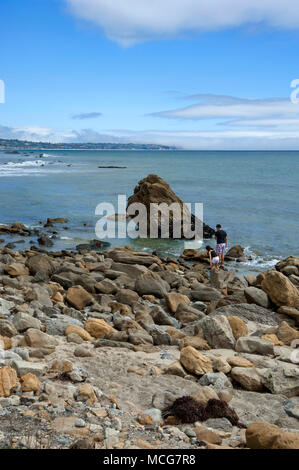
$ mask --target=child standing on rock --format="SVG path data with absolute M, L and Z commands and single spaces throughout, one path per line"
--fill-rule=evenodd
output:
M 218 255 L 215 250 L 213 250 L 210 246 L 206 246 L 206 250 L 207 250 L 209 257 L 211 270 L 212 269 L 214 265 L 217 270 L 219 269 L 219 262 L 220 260 Z

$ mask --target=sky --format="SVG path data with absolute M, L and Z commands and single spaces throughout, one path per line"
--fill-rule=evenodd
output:
M 0 138 L 7 138 L 57 142 L 127 142 L 172 145 L 188 149 L 243 150 L 299 150 L 299 0 L 164 0 L 0 0 Z

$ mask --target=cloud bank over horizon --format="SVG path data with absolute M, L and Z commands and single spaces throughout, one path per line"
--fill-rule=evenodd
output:
M 241 0 L 183 0 L 125 0 L 65 0 L 70 12 L 76 17 L 92 23 L 100 27 L 108 38 L 124 46 L 130 46 L 144 41 L 170 39 L 176 37 L 185 37 L 189 35 L 252 25 L 261 26 L 277 29 L 283 29 L 290 30 L 299 28 L 299 4 L 297 0 Z

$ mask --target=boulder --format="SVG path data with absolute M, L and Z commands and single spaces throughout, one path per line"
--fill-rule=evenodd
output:
M 101 338 L 105 336 L 113 331 L 113 328 L 102 319 L 92 318 L 91 318 L 87 320 L 87 321 L 84 328 L 91 336 L 97 338 Z
M 235 343 L 235 339 L 230 325 L 228 319 L 224 316 L 215 316 L 213 317 L 209 315 L 197 322 L 198 327 L 202 329 L 204 337 L 208 343 L 212 348 L 219 348 L 234 349 Z
M 149 235 L 152 227 L 153 230 L 157 229 L 157 235 L 161 237 L 161 226 L 169 228 L 169 234 L 170 238 L 184 238 L 183 225 L 183 216 L 187 218 L 186 220 L 191 222 L 191 229 L 194 229 L 195 217 L 189 210 L 180 198 L 175 194 L 166 181 L 157 175 L 151 174 L 142 179 L 134 189 L 134 193 L 128 200 L 127 211 L 132 203 L 142 203 L 145 207 L 147 212 L 146 216 L 147 234 Z M 170 211 L 167 215 L 161 214 L 161 217 L 151 217 L 151 204 L 163 204 L 168 208 L 173 203 L 179 204 L 181 210 L 179 214 L 176 214 L 175 211 Z M 198 221 L 203 231 L 204 238 L 210 238 L 214 235 L 215 231 L 210 227 L 200 221 Z M 179 227 L 179 234 L 174 233 L 174 227 L 175 225 Z
M 212 359 L 212 363 L 213 371 L 216 372 L 221 372 L 225 374 L 227 374 L 231 371 L 231 367 L 225 359 L 221 357 L 213 357 Z
M 164 370 L 164 374 L 173 375 L 178 376 L 183 378 L 188 374 L 185 370 L 182 365 L 179 361 L 176 361 L 171 364 Z
M 162 264 L 159 258 L 146 252 L 140 252 L 134 251 L 118 248 L 117 248 L 109 252 L 107 256 L 115 262 L 120 263 L 137 265 L 150 266 L 153 264 Z
M 117 286 L 114 282 L 109 279 L 105 279 L 102 281 L 98 282 L 95 286 L 95 290 L 103 294 L 114 294 L 118 291 L 118 287 Z
M 288 316 L 294 319 L 295 319 L 296 323 L 299 324 L 299 310 L 296 309 L 292 307 L 283 306 L 278 309 L 278 313 Z
M 163 326 L 153 325 L 152 325 L 148 327 L 148 331 L 152 337 L 153 339 L 153 344 L 156 345 L 170 345 L 171 343 L 171 337 Z
M 10 338 L 14 336 L 18 333 L 15 327 L 10 321 L 2 319 L 0 319 L 0 335 L 3 336 Z
M 75 334 L 77 335 L 85 341 L 92 341 L 93 339 L 93 338 L 86 330 L 81 327 L 77 325 L 71 325 L 67 327 L 65 331 L 65 335 L 68 336 L 71 334 Z
M 90 293 L 87 292 L 82 286 L 78 285 L 78 286 L 71 287 L 67 290 L 66 297 L 67 302 L 73 307 L 77 309 L 77 310 L 81 310 L 85 308 L 87 306 L 92 304 L 93 302 L 93 298 Z
M 200 336 L 186 336 L 180 341 L 179 348 L 182 349 L 188 346 L 192 346 L 194 348 L 198 350 L 209 350 L 211 349 L 209 345 L 206 341 L 205 339 Z
M 139 295 L 134 291 L 130 289 L 123 289 L 119 290 L 115 297 L 118 302 L 128 305 L 132 307 L 139 299 Z
M 267 293 L 271 300 L 275 305 L 279 307 L 284 306 L 299 308 L 299 292 L 297 288 L 292 284 L 286 276 L 279 272 L 274 270 L 270 270 L 266 275 L 261 285 L 262 289 Z
M 299 433 L 289 432 L 285 432 L 276 425 L 263 422 L 255 422 L 250 424 L 246 431 L 246 445 L 251 449 L 299 449 Z
M 91 384 L 87 383 L 80 385 L 76 393 L 76 399 L 77 401 L 88 402 L 89 406 L 93 406 L 96 403 L 97 399 L 96 395 L 93 388 Z
M 20 263 L 12 263 L 12 264 L 4 266 L 4 269 L 5 273 L 6 273 L 12 277 L 24 276 L 28 276 L 29 275 L 29 271 L 27 267 L 24 264 Z
M 135 288 L 136 292 L 140 295 L 154 295 L 155 297 L 162 298 L 166 297 L 168 292 L 169 292 L 170 288 L 167 282 L 161 279 L 159 275 L 156 273 L 150 271 L 147 273 L 143 274 L 137 278 L 135 284 Z
M 227 362 L 234 368 L 254 368 L 255 366 L 252 362 L 245 358 L 240 356 L 232 356 L 228 358 L 227 357 Z
M 190 299 L 186 296 L 182 294 L 175 292 L 169 292 L 171 293 L 167 294 L 167 304 L 169 308 L 172 313 L 176 313 L 180 304 L 187 304 L 187 306 L 190 302 Z
M 16 371 L 18 375 L 18 377 L 21 377 L 30 373 L 35 375 L 37 376 L 41 375 L 46 371 L 47 365 L 43 363 L 35 363 L 27 361 L 21 360 L 13 360 L 12 365 L 12 366 Z
M 180 355 L 180 361 L 187 371 L 193 374 L 201 376 L 208 372 L 212 372 L 212 362 L 210 358 L 204 356 L 191 346 L 187 346 L 181 350 Z
M 218 270 L 212 269 L 210 275 L 210 280 L 211 286 L 217 289 L 225 289 L 227 288 L 229 283 L 234 279 L 236 272 L 235 270 L 226 271 L 224 270 Z
M 280 325 L 278 329 L 277 334 L 278 339 L 284 343 L 284 344 L 289 346 L 295 340 L 299 340 L 299 331 L 298 331 L 290 326 L 289 325 L 288 323 L 284 321 Z
M 268 308 L 270 308 L 270 301 L 268 295 L 262 290 L 258 288 L 254 287 L 249 287 L 244 290 L 244 294 L 249 304 L 256 304 L 267 309 Z
M 26 265 L 29 269 L 30 275 L 34 276 L 37 274 L 41 274 L 42 276 L 46 278 L 50 276 L 54 271 L 54 267 L 53 263 L 48 256 L 41 254 L 37 254 L 29 257 L 26 262 Z
M 237 352 L 258 354 L 265 355 L 274 355 L 274 347 L 273 343 L 264 340 L 258 337 L 252 336 L 248 336 L 246 337 L 241 337 L 237 340 L 235 348 Z
M 41 324 L 39 320 L 23 312 L 19 312 L 14 316 L 13 323 L 16 328 L 18 332 L 22 333 L 30 328 L 39 329 L 40 329 Z
M 228 316 L 227 318 L 229 322 L 231 328 L 235 339 L 239 339 L 240 337 L 247 336 L 248 334 L 248 329 L 245 322 L 240 318 L 235 316 Z
M 231 377 L 245 389 L 245 390 L 258 392 L 263 390 L 263 385 L 262 380 L 260 376 L 257 371 L 253 368 L 243 367 L 234 367 L 231 372 Z
M 8 366 L 7 366 L 0 368 L 0 397 L 9 397 L 18 386 L 18 380 L 16 372 L 14 369 Z
M 33 392 L 37 395 L 39 393 L 42 386 L 42 384 L 36 375 L 31 373 L 27 373 L 26 375 L 22 376 L 20 380 L 22 392 Z
M 214 387 L 218 390 L 228 389 L 232 388 L 232 385 L 230 381 L 226 375 L 222 372 L 208 372 L 199 379 L 199 383 L 203 386 L 210 386 L 210 385 Z
M 261 377 L 263 384 L 271 393 L 276 394 L 282 394 L 288 397 L 299 396 L 299 369 L 297 364 L 284 364 L 276 367 L 267 369 L 260 371 Z
M 238 245 L 231 247 L 227 252 L 225 256 L 229 258 L 239 258 L 243 257 L 244 253 L 244 249 L 242 246 Z
M 271 326 L 277 326 L 282 321 L 287 319 L 287 316 L 274 312 L 273 312 L 255 304 L 239 303 L 235 303 L 237 304 L 223 306 L 213 311 L 210 315 L 211 316 L 225 315 L 226 316 L 236 316 L 243 320 L 246 324 L 249 321 L 253 321 L 253 322 Z
M 202 285 L 199 289 L 198 285 L 196 289 L 191 291 L 192 300 L 198 301 L 211 302 L 209 301 L 217 300 L 221 298 L 221 294 L 218 290 L 211 287 L 204 286 Z
M 57 346 L 57 341 L 54 337 L 47 334 L 37 329 L 31 328 L 25 331 L 25 340 L 28 346 L 32 347 L 33 348 L 46 348 L 55 349 L 56 344 Z
M 219 397 L 215 390 L 211 387 L 207 386 L 202 386 L 198 392 L 192 395 L 193 398 L 200 403 L 204 405 L 208 405 L 207 404 L 210 399 L 214 399 L 219 400 Z

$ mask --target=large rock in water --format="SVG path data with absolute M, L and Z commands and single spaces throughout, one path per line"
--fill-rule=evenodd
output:
M 166 181 L 157 175 L 151 174 L 146 177 L 147 178 L 142 179 L 134 189 L 134 193 L 128 200 L 127 210 L 132 203 L 143 203 L 147 210 L 147 235 L 149 236 L 151 224 L 150 215 L 150 204 L 159 204 L 164 203 L 168 205 L 168 206 L 174 203 L 178 203 L 181 207 L 181 220 L 184 214 L 187 217 L 191 217 L 191 229 L 194 230 L 196 218 L 193 214 L 190 214 L 189 209 L 185 206 L 183 201 L 174 193 Z M 169 216 L 169 234 L 170 238 L 174 238 L 173 229 L 176 218 L 174 214 L 170 211 Z M 211 238 L 215 232 L 212 228 L 205 224 L 203 224 L 203 232 L 204 238 Z M 156 220 L 152 221 L 152 226 L 158 226 L 158 234 L 161 235 L 161 225 L 166 219 L 165 217 L 161 216 L 159 221 Z M 183 220 L 181 223 L 181 236 L 176 238 L 185 238 L 183 232 Z

